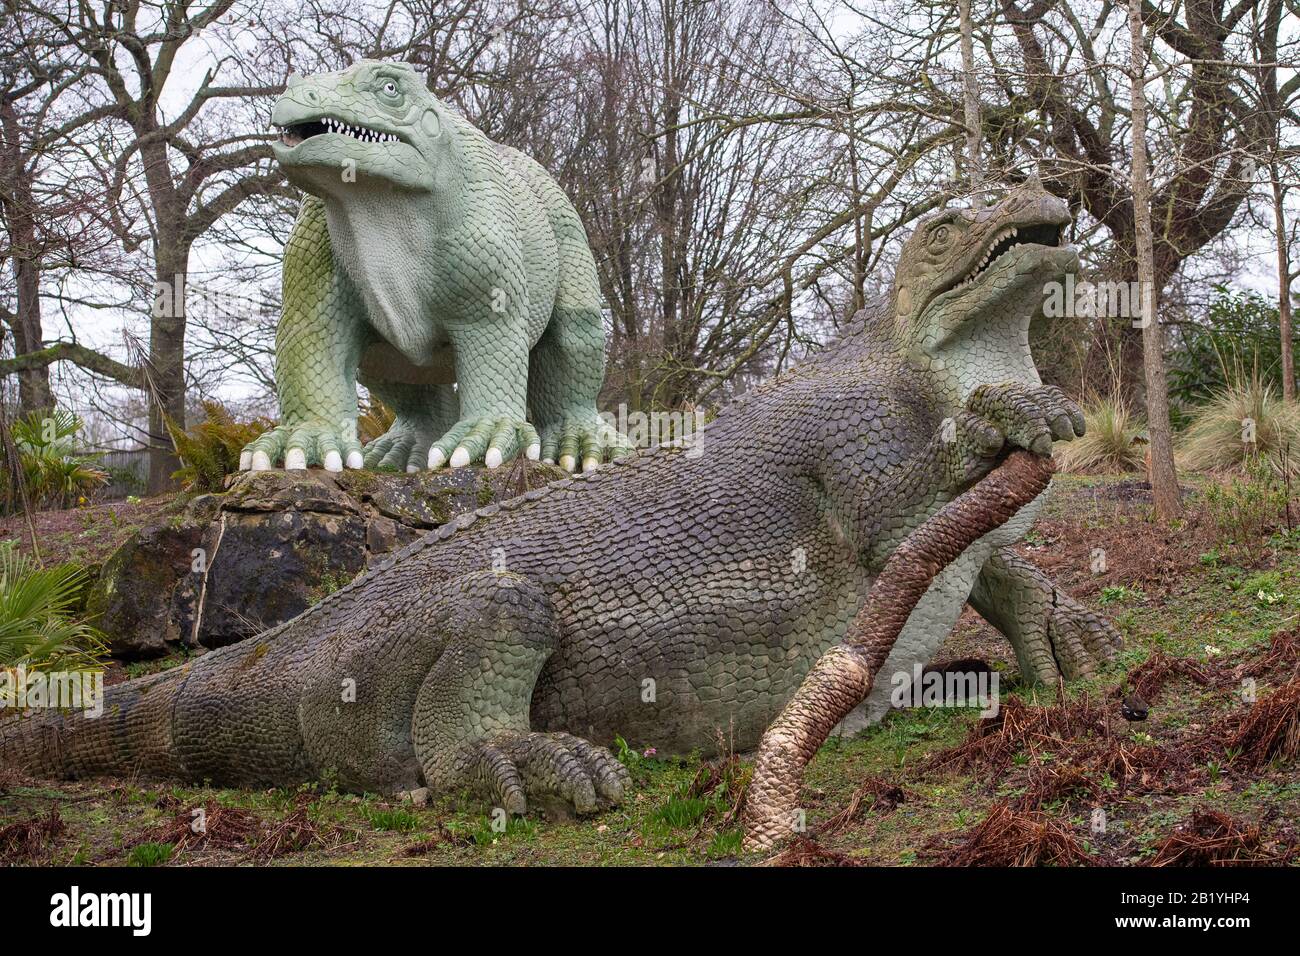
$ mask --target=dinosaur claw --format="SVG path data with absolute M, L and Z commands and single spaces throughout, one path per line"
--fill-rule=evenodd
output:
M 305 451 L 300 448 L 291 448 L 286 451 L 284 462 L 284 466 L 285 470 L 305 470 L 307 467 L 307 461 Z
M 251 461 L 251 471 L 263 471 L 268 470 L 272 467 L 268 455 L 264 452 L 259 450 L 253 453 Z
M 250 469 L 252 463 L 253 453 L 247 450 L 241 452 L 238 466 L 240 471 L 246 471 Z
M 364 457 L 362 453 L 358 451 L 350 451 L 346 460 L 346 467 L 354 470 L 358 470 L 364 467 Z
M 429 450 L 428 465 L 429 469 L 434 470 L 441 468 L 446 463 L 447 458 L 442 449 L 435 446 Z
M 496 448 L 489 448 L 486 453 L 484 463 L 488 469 L 493 469 L 499 467 L 502 462 L 503 458 L 501 451 Z
M 336 451 L 330 451 L 326 453 L 323 463 L 324 469 L 328 472 L 341 472 L 343 469 L 343 462 L 340 454 Z
M 457 468 L 462 467 L 468 464 L 470 460 L 469 452 L 462 445 L 454 450 L 449 463 L 451 468 Z

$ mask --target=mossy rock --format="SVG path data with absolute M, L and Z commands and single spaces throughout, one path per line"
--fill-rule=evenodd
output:
M 516 462 L 497 469 L 468 468 L 411 474 L 359 471 L 328 473 L 321 470 L 248 472 L 234 478 L 225 494 L 207 494 L 185 499 L 127 541 L 108 559 L 86 602 L 99 627 L 109 636 L 113 656 L 129 660 L 158 657 L 178 651 L 220 647 L 285 622 L 344 586 L 369 565 L 463 513 L 525 493 L 566 474 L 560 469 L 535 462 Z

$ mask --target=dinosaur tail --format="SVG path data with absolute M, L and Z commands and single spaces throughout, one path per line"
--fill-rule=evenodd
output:
M 104 774 L 174 777 L 181 775 L 172 735 L 172 713 L 189 668 L 180 668 L 111 686 L 98 695 L 83 695 L 79 709 L 63 711 L 30 706 L 26 714 L 0 712 L 0 764 L 39 776 L 78 778 Z

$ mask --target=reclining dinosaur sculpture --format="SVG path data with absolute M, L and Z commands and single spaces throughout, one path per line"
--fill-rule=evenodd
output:
M 101 719 L 45 713 L 0 725 L 0 757 L 40 774 L 133 774 L 248 786 L 288 785 L 321 778 L 355 790 L 476 787 L 512 813 L 554 799 L 584 812 L 622 799 L 629 784 L 620 764 L 602 746 L 617 735 L 670 752 L 714 751 L 719 727 L 742 749 L 752 748 L 824 651 L 839 642 L 885 563 L 907 535 L 989 472 L 1014 448 L 1048 455 L 1052 441 L 1083 434 L 1082 414 L 1059 390 L 1041 385 L 1028 346 L 1028 324 L 1041 312 L 1045 286 L 1076 266 L 1076 252 L 1060 244 L 1066 206 L 1034 187 L 1022 187 L 989 208 L 947 210 L 923 222 L 902 247 L 891 296 L 865 310 L 853 331 L 803 365 L 727 409 L 697 437 L 698 448 L 660 447 L 461 517 L 282 626 L 164 673 L 110 687 Z M 1086 674 L 1115 653 L 1117 634 L 1009 548 L 1033 522 L 1037 500 L 960 553 L 925 591 L 874 678 L 865 706 L 874 717 L 889 709 L 890 677 L 931 659 L 968 601 L 1012 642 L 1023 675 L 1043 682 Z
M 412 470 L 479 463 L 492 467 L 519 454 L 556 461 L 568 470 L 594 466 L 629 450 L 597 415 L 595 400 L 604 378 L 604 332 L 596 268 L 581 221 L 566 195 L 541 166 L 518 151 L 493 142 L 427 91 L 424 79 L 407 63 L 363 60 L 343 71 L 291 78 L 271 117 L 281 136 L 271 149 L 290 181 L 306 192 L 283 259 L 283 307 L 276 340 L 276 382 L 283 423 L 246 446 L 240 468 L 266 469 L 283 461 L 286 468 L 387 466 Z M 356 431 L 358 379 L 396 412 L 388 433 L 362 450 Z

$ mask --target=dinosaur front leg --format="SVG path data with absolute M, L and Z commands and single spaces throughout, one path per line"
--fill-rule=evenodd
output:
M 540 456 L 540 439 L 535 429 L 526 421 L 525 408 L 528 368 L 527 336 L 522 316 L 513 312 L 497 321 L 486 320 L 453 328 L 449 333 L 456 358 L 460 419 L 428 448 L 428 468 L 437 469 L 449 463 L 452 468 L 481 462 L 491 469 L 521 453 L 534 460 Z
M 361 308 L 352 289 L 335 266 L 322 201 L 309 195 L 304 201 L 285 248 L 282 270 L 283 308 L 276 336 L 276 382 L 282 422 L 247 445 L 241 453 L 240 470 L 268 470 L 283 461 L 285 468 L 300 469 L 316 463 L 331 471 L 363 466 L 362 449 L 356 435 L 357 403 L 355 373 L 365 334 Z
M 441 790 L 471 785 L 511 813 L 522 814 L 528 806 L 559 801 L 584 814 L 621 801 L 631 782 L 625 768 L 605 749 L 566 733 L 539 733 L 530 731 L 529 714 L 532 691 L 543 665 L 553 651 L 558 634 L 553 611 L 544 593 L 528 580 L 509 573 L 481 572 L 463 577 L 448 626 L 455 631 L 417 694 L 412 730 L 414 748 L 428 785 Z
M 1057 588 L 1041 570 L 1008 547 L 995 552 L 985 563 L 970 596 L 970 603 L 977 612 L 1006 636 L 1015 650 L 1022 675 L 1032 682 L 1053 683 L 1060 677 L 1072 679 L 1094 675 L 1103 662 L 1113 659 L 1122 642 L 1121 637 L 1108 621 L 1086 608 Z

